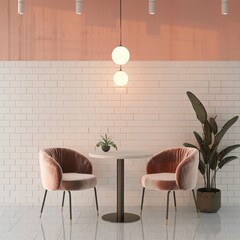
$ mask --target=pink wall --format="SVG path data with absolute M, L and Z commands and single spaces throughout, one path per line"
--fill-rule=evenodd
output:
M 1 18 L 0 25 L 0 60 L 110 60 L 112 49 L 118 44 L 119 32 L 119 0 L 84 0 L 84 12 L 81 16 L 75 15 L 75 0 L 25 0 L 26 11 L 23 16 L 17 15 L 17 0 L 0 0 L 0 14 Z M 131 51 L 131 60 L 240 60 L 240 0 L 230 0 L 229 6 L 230 12 L 228 16 L 222 16 L 220 6 L 222 1 L 218 0 L 156 0 L 156 14 L 152 16 L 148 14 L 148 0 L 123 0 L 123 43 Z

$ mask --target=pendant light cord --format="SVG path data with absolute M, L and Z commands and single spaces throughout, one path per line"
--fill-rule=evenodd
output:
M 120 46 L 122 46 L 122 0 L 120 0 Z

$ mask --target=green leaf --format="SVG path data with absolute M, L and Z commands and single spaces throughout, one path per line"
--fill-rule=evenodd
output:
M 210 118 L 209 121 L 212 131 L 214 135 L 218 132 L 218 128 L 217 124 L 215 120 L 216 118 L 218 116 L 215 116 L 215 118 Z
M 194 148 L 199 150 L 199 148 L 192 144 L 186 143 L 182 144 L 186 147 Z
M 212 141 L 212 130 L 210 125 L 208 121 L 207 120 L 204 124 L 203 130 L 204 134 L 204 138 L 207 145 L 211 145 Z
M 195 131 L 193 132 L 196 139 L 199 145 L 200 149 L 199 149 L 203 157 L 205 163 L 209 163 L 207 162 L 209 161 L 208 156 L 211 155 L 207 153 L 211 151 L 210 150 L 208 146 L 204 144 L 204 142 L 200 135 L 196 132 Z
M 114 143 L 112 143 L 111 146 L 115 148 L 117 151 L 117 145 Z
M 209 164 L 211 169 L 214 170 L 215 170 L 217 166 L 218 156 L 217 152 L 215 151 L 213 151 L 210 156 L 210 162 L 209 160 L 210 164 Z
M 195 131 L 193 132 L 196 139 L 200 147 L 202 146 L 203 142 L 203 140 L 199 134 Z
M 99 147 L 101 144 L 100 140 L 96 145 L 96 147 Z
M 103 139 L 101 141 L 105 143 L 106 141 L 105 137 L 102 135 L 99 136 Z
M 219 152 L 218 156 L 218 160 L 220 161 L 229 153 L 235 149 L 239 147 L 240 147 L 240 144 L 235 144 L 237 145 L 234 145 L 227 147 L 220 152 Z
M 204 106 L 198 98 L 192 93 L 188 91 L 187 94 L 188 97 L 191 102 L 191 103 L 196 114 L 198 120 L 203 124 L 207 121 L 207 114 L 206 110 Z
M 213 149 L 218 146 L 221 140 L 230 127 L 238 120 L 238 116 L 235 116 L 226 123 L 225 124 L 221 130 L 219 131 L 215 137 L 215 139 L 212 149 Z
M 200 159 L 198 168 L 202 175 L 206 174 L 205 173 L 205 165 L 203 161 L 201 160 Z
M 231 156 L 227 157 L 223 159 L 219 162 L 218 166 L 220 169 L 226 164 L 238 158 L 239 157 L 234 156 Z

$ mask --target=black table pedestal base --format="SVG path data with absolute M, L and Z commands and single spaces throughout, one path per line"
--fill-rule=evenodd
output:
M 106 221 L 113 222 L 118 223 L 116 222 L 122 223 L 126 223 L 138 221 L 140 218 L 140 216 L 136 214 L 128 213 L 124 213 L 124 215 L 123 219 L 118 219 L 117 217 L 117 213 L 108 213 L 110 214 L 106 214 L 102 216 L 102 219 Z

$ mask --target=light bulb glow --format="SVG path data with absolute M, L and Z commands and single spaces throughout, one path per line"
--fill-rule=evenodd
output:
M 128 82 L 128 77 L 127 73 L 121 70 L 120 70 L 118 71 L 114 74 L 113 80 L 114 82 L 117 86 L 125 86 Z
M 129 51 L 126 47 L 120 46 L 119 46 L 115 48 L 114 49 L 112 52 L 112 58 L 114 62 L 115 63 L 119 65 L 123 65 L 127 63 L 129 61 L 130 55 Z
M 24 0 L 18 0 L 18 14 L 23 15 L 24 13 L 25 8 L 25 4 Z

